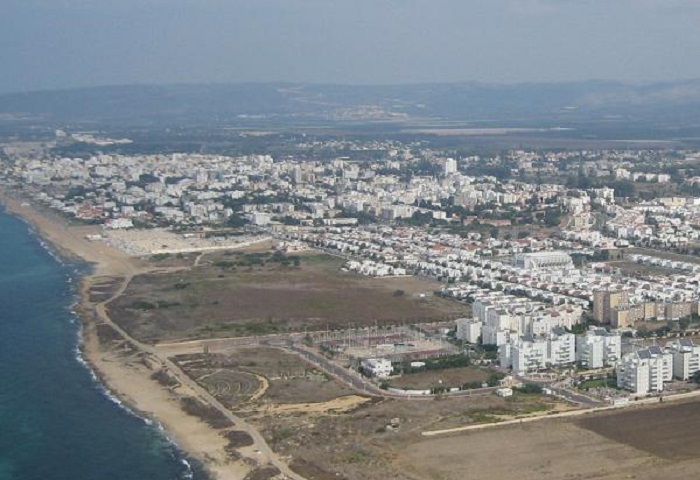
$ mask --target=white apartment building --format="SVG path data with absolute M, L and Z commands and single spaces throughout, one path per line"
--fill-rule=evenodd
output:
M 456 160 L 452 158 L 446 158 L 443 163 L 443 173 L 445 176 L 453 174 L 457 172 L 458 170 L 458 165 Z
M 580 323 L 583 309 L 579 306 L 570 305 L 563 308 L 552 309 L 538 314 L 524 317 L 523 328 L 524 333 L 529 333 L 535 335 L 546 335 L 554 329 L 558 327 L 571 328 L 576 324 Z
M 467 342 L 477 344 L 482 334 L 482 324 L 478 319 L 462 318 L 456 320 L 456 338 Z
M 568 333 L 563 327 L 557 327 L 552 330 L 552 334 L 548 338 L 548 361 L 550 366 L 560 366 L 575 363 L 576 358 L 575 351 L 575 335 Z
M 686 381 L 692 378 L 694 374 L 700 371 L 700 345 L 695 345 L 691 338 L 683 338 L 671 345 L 673 360 L 673 373 L 675 378 Z
M 576 336 L 576 360 L 583 368 L 596 369 L 611 366 L 615 366 L 621 356 L 621 334 L 609 332 L 602 328 L 591 327 L 585 334 Z
M 487 324 L 482 326 L 482 345 L 493 345 L 500 346 L 510 342 L 511 336 L 511 331 L 507 329 L 500 328 L 497 326 Z
M 488 311 L 486 319 L 484 321 L 482 332 L 482 344 L 498 345 L 502 344 L 505 338 L 507 338 L 511 332 L 517 334 L 521 333 L 519 322 L 519 317 L 502 308 L 493 308 Z
M 514 372 L 521 373 L 547 368 L 548 352 L 548 344 L 547 339 L 535 337 L 528 335 L 522 337 L 512 346 L 511 353 L 511 367 Z
M 482 332 L 482 344 L 500 345 L 511 336 L 529 335 L 536 336 L 547 336 L 554 330 L 561 327 L 569 329 L 580 322 L 583 309 L 579 306 L 560 306 L 552 309 L 526 312 L 519 310 L 517 306 L 506 306 L 500 305 L 496 307 L 487 307 Z
M 671 381 L 673 377 L 673 357 L 671 353 L 663 350 L 656 345 L 648 348 L 624 355 L 616 367 L 617 377 L 617 386 L 641 395 L 663 391 L 665 382 Z
M 558 327 L 550 335 L 537 337 L 530 335 L 522 336 L 513 342 L 499 346 L 499 357 L 500 365 L 505 368 L 510 367 L 515 372 L 520 374 L 556 366 L 571 364 L 575 363 L 575 336 Z

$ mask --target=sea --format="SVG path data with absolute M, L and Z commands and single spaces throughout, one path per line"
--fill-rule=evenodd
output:
M 172 443 L 159 425 L 137 415 L 108 392 L 84 361 L 80 352 L 80 322 L 73 310 L 77 297 L 76 284 L 80 275 L 87 272 L 86 266 L 65 263 L 21 220 L 8 214 L 0 206 L 0 480 L 154 480 L 207 479 L 200 464 L 189 458 Z

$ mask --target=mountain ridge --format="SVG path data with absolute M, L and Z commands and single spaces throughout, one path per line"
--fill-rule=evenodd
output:
M 11 117 L 28 116 L 58 121 L 97 122 L 200 122 L 211 123 L 244 122 L 252 118 L 294 121 L 393 121 L 402 122 L 419 119 L 472 122 L 563 122 L 615 116 L 642 121 L 653 121 L 657 115 L 662 119 L 678 121 L 700 121 L 700 79 L 635 85 L 621 82 L 600 80 L 560 83 L 485 84 L 476 82 L 391 85 L 347 85 L 287 83 L 231 83 L 103 86 L 0 94 L 0 114 Z

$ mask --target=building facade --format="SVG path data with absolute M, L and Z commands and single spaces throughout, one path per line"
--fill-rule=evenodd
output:
M 673 355 L 657 346 L 653 346 L 648 348 L 624 355 L 616 368 L 618 388 L 623 388 L 639 395 L 662 392 L 664 388 L 664 383 L 673 380 Z
M 584 368 L 594 369 L 606 367 L 615 366 L 620 359 L 621 355 L 621 334 L 609 332 L 602 328 L 591 327 L 585 334 L 576 336 L 576 361 Z

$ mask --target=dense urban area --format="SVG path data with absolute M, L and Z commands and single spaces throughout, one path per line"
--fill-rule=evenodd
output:
M 212 300 L 211 323 L 182 326 L 184 294 L 195 279 L 181 275 L 172 297 L 146 297 L 142 289 L 165 292 L 155 276 L 132 284 L 123 293 L 132 303 L 118 299 L 108 308 L 120 328 L 147 344 L 169 343 L 175 364 L 227 406 L 239 405 L 221 385 L 208 382 L 232 361 L 219 359 L 214 370 L 209 355 L 231 355 L 223 343 L 228 337 L 236 348 L 276 349 L 302 358 L 315 374 L 333 379 L 358 396 L 396 399 L 481 397 L 551 399 L 516 412 L 474 415 L 467 424 L 480 425 L 572 410 L 617 408 L 674 395 L 691 395 L 700 383 L 700 223 L 700 152 L 692 150 L 509 150 L 486 156 L 436 148 L 422 142 L 298 138 L 290 155 L 122 154 L 59 155 L 37 143 L 5 143 L 0 179 L 4 188 L 79 225 L 93 226 L 86 238 L 159 265 L 209 265 L 208 276 L 251 275 L 271 290 L 254 305 L 226 307 L 226 294 Z M 274 311 L 275 281 L 298 274 L 288 282 L 310 283 L 319 272 L 341 282 L 391 282 L 386 298 L 374 299 L 368 288 L 356 294 L 345 283 L 327 299 L 313 297 L 298 313 L 293 299 L 282 299 L 282 313 Z M 86 142 L 95 146 L 126 145 L 131 141 L 56 131 L 56 143 Z M 289 427 L 266 424 L 262 428 L 277 451 L 294 451 L 280 430 Z M 147 323 L 167 321 L 175 330 L 153 329 Z M 183 354 L 177 342 L 201 342 Z M 399 415 L 381 428 L 399 430 Z M 376 301 L 385 309 L 361 310 Z M 252 369 L 257 377 L 270 374 Z

